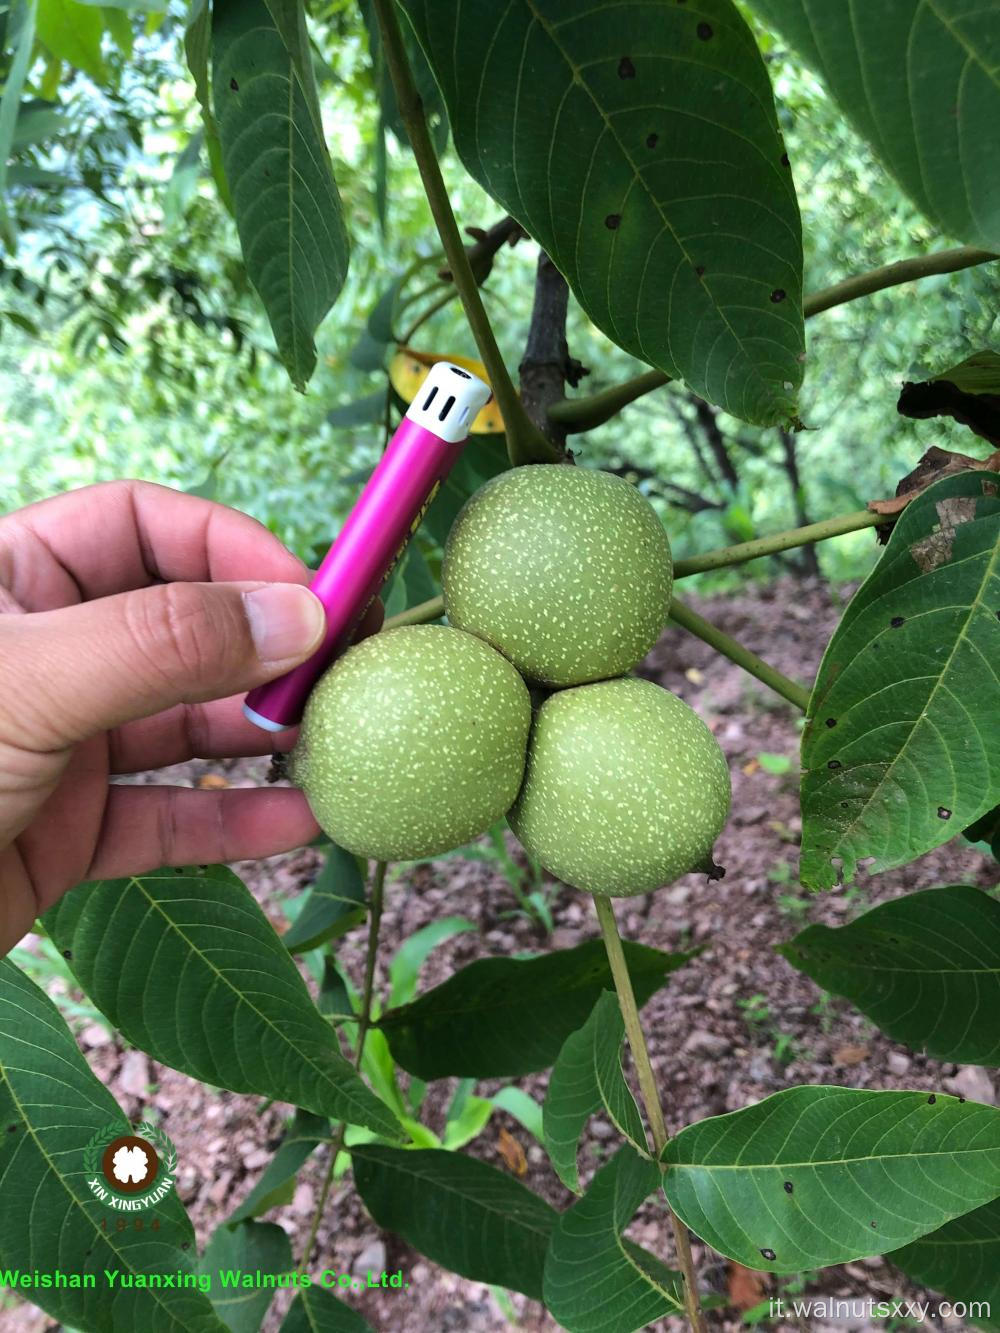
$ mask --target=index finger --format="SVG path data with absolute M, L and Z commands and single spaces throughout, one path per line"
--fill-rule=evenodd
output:
M 122 481 L 94 485 L 33 504 L 0 520 L 0 580 L 27 611 L 46 610 L 144 587 L 156 582 L 257 580 L 308 583 L 309 571 L 266 527 L 247 515 L 212 501 L 148 482 Z

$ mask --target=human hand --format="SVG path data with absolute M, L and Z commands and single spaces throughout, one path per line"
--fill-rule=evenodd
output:
M 67 890 L 83 880 L 136 874 L 163 865 L 224 862 L 271 855 L 307 843 L 319 831 L 300 792 L 289 789 L 198 791 L 186 787 L 112 784 L 108 778 L 202 758 L 268 754 L 275 741 L 242 717 L 242 694 L 290 669 L 316 649 L 325 627 L 321 604 L 305 587 L 309 572 L 265 527 L 236 510 L 148 483 L 115 481 L 36 503 L 0 521 L 0 957 Z M 377 629 L 382 609 L 376 605 L 362 630 Z

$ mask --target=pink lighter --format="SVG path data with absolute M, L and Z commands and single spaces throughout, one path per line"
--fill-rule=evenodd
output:
M 392 571 L 443 480 L 459 456 L 473 418 L 491 397 L 488 385 L 462 368 L 447 362 L 435 362 L 310 585 L 326 609 L 327 630 L 318 652 L 291 672 L 249 692 L 242 711 L 249 720 L 268 731 L 279 731 L 300 722 L 310 690 L 324 670 L 348 645 L 364 613 Z

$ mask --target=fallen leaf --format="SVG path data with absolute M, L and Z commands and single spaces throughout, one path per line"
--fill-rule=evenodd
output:
M 221 774 L 207 773 L 199 776 L 196 784 L 198 789 L 203 790 L 218 790 L 227 789 L 230 785 L 228 779 Z
M 518 1177 L 523 1177 L 527 1172 L 527 1158 L 523 1147 L 516 1137 L 505 1128 L 501 1128 L 498 1135 L 497 1148 L 506 1166 Z
M 749 1269 L 735 1262 L 730 1262 L 727 1281 L 727 1288 L 730 1304 L 742 1312 L 746 1312 L 760 1304 L 766 1298 L 766 1275 Z
M 752 759 L 742 766 L 742 772 L 749 777 L 761 767 L 757 759 Z
M 842 1066 L 854 1066 L 862 1063 L 868 1058 L 870 1051 L 867 1046 L 851 1044 L 846 1044 L 837 1048 L 833 1055 L 834 1064 Z

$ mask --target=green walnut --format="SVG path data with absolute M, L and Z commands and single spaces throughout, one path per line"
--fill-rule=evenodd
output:
M 516 796 L 522 780 L 531 715 L 528 689 L 512 665 L 480 639 L 448 626 L 415 626 L 386 631 L 351 647 L 321 678 L 310 696 L 290 769 L 293 781 L 304 790 L 318 823 L 335 842 L 361 856 L 381 860 L 402 860 L 435 855 L 474 839 L 504 815 Z
M 470 498 L 457 517 L 446 546 L 442 578 L 446 613 L 451 624 L 485 639 L 508 658 L 528 679 L 557 688 L 622 675 L 640 661 L 656 640 L 666 620 L 672 585 L 672 561 L 667 535 L 649 503 L 629 482 L 608 473 L 574 466 L 536 465 L 514 468 L 495 477 Z
M 720 747 L 704 722 L 676 695 L 649 681 L 626 677 L 570 689 L 550 695 L 535 716 L 523 788 L 509 815 L 509 824 L 526 849 L 554 876 L 582 890 L 613 896 L 629 896 L 653 890 L 694 869 L 710 870 L 712 848 L 728 814 L 731 794 L 729 771 Z

